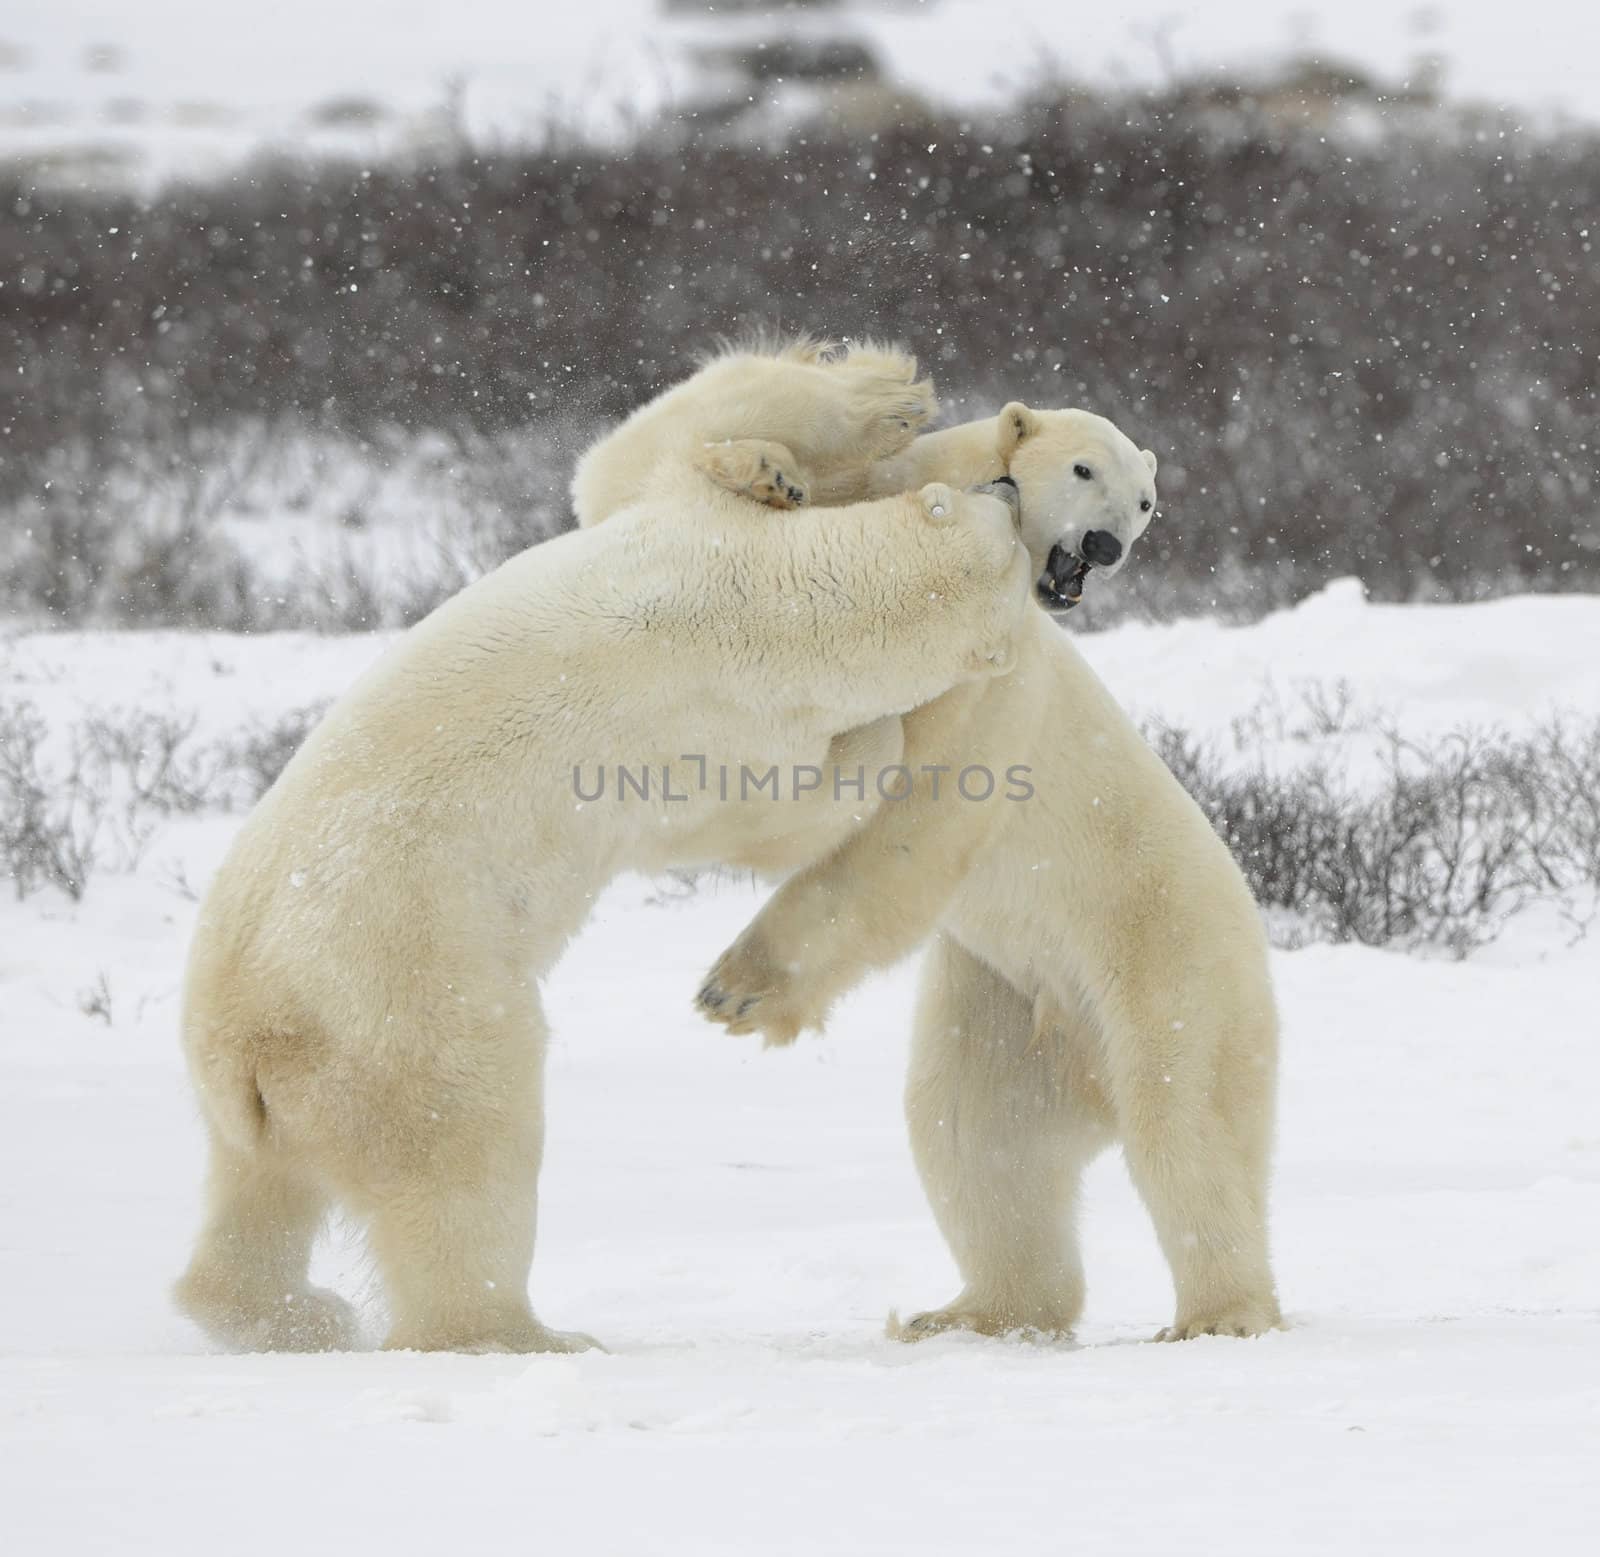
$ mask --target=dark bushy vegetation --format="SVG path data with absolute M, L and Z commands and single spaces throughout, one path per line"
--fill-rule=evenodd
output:
M 1600 726 L 1551 723 L 1524 737 L 1462 732 L 1425 745 L 1404 740 L 1393 730 L 1381 731 L 1376 781 L 1355 785 L 1345 775 L 1349 754 L 1283 771 L 1265 764 L 1228 762 L 1181 730 L 1156 729 L 1153 744 L 1235 854 L 1262 908 L 1286 915 L 1296 936 L 1376 945 L 1439 946 L 1461 955 L 1494 938 L 1509 917 L 1535 899 L 1600 888 Z
M 1152 731 L 1154 745 L 1233 851 L 1280 939 L 1349 941 L 1405 947 L 1434 946 L 1461 955 L 1494 938 L 1509 917 L 1534 901 L 1554 902 L 1569 911 L 1579 934 L 1587 927 L 1573 908 L 1600 891 L 1600 724 L 1548 724 L 1527 737 L 1462 733 L 1424 746 L 1407 742 L 1356 716 L 1343 689 L 1306 688 L 1300 726 L 1265 728 L 1261 711 L 1225 754 L 1171 727 Z M 0 875 L 20 898 L 51 887 L 78 901 L 93 874 L 135 866 L 159 823 L 176 815 L 245 809 L 264 794 L 321 716 L 325 705 L 308 706 L 221 740 L 198 737 L 193 720 L 149 712 L 94 717 L 52 742 L 46 721 L 32 704 L 0 704 Z M 1271 766 L 1247 756 L 1265 734 L 1278 754 L 1333 740 L 1338 748 L 1297 765 Z M 1375 771 L 1361 784 L 1346 777 L 1355 748 L 1379 740 Z M 690 878 L 679 875 L 665 900 L 688 889 Z
M 1226 575 L 1233 600 L 1264 609 L 1351 572 L 1379 599 L 1600 584 L 1595 471 L 1600 439 L 1600 232 L 1600 142 L 1585 134 L 1549 141 L 1442 110 L 1405 109 L 1381 135 L 1321 134 L 1251 100 L 1177 90 L 1111 100 L 1044 91 L 1002 126 L 921 118 L 870 137 L 820 125 L 775 148 L 666 133 L 622 153 L 572 147 L 467 159 L 442 168 L 257 173 L 155 199 L 48 197 L 18 183 L 0 191 L 0 517 L 29 524 L 47 478 L 76 485 L 92 510 L 129 439 L 289 421 L 367 441 L 426 428 L 484 437 L 560 416 L 586 433 L 666 384 L 712 335 L 762 324 L 903 337 L 921 353 L 957 411 L 986 409 L 1004 396 L 1091 406 L 1118 419 L 1161 454 L 1164 513 L 1139 563 L 1151 599 L 1201 604 Z M 176 621 L 229 615 L 227 578 L 170 607 Z
M 54 741 L 48 722 L 33 703 L 0 701 L 0 874 L 20 900 L 47 886 L 80 901 L 93 873 L 135 867 L 160 820 L 212 810 L 240 810 L 254 803 L 273 782 L 324 711 L 325 704 L 289 711 L 272 725 L 248 728 L 232 739 L 213 741 L 197 737 L 195 720 L 148 712 L 93 716 Z
M 47 456 L 37 488 L 0 517 L 0 617 L 124 627 L 179 625 L 250 631 L 290 628 L 357 630 L 408 624 L 507 557 L 567 526 L 558 427 L 491 435 L 466 427 L 422 441 L 392 431 L 378 445 L 298 434 L 284 422 L 241 418 L 210 428 L 140 416 L 114 447 L 71 442 Z M 286 520 L 321 532 L 309 556 L 272 532 Z

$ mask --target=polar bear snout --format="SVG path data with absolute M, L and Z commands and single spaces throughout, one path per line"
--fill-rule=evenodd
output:
M 1080 553 L 1083 561 L 1098 567 L 1109 567 L 1117 563 L 1123 552 L 1122 542 L 1108 530 L 1091 529 L 1084 534 L 1080 543 Z

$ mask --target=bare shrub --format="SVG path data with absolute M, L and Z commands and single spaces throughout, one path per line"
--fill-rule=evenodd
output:
M 44 480 L 17 500 L 0 531 L 0 606 L 22 617 L 37 612 L 53 625 L 90 622 L 124 625 L 225 626 L 244 631 L 271 625 L 248 560 L 217 531 L 217 524 L 261 453 L 261 430 L 253 426 L 184 427 L 170 418 L 129 413 L 113 430 L 98 423 L 59 438 L 43 461 Z
M 37 708 L 26 702 L 0 703 L 0 874 L 9 879 L 18 899 L 50 887 L 79 902 L 96 870 L 128 870 L 138 864 L 159 821 L 209 810 L 232 811 L 250 806 L 270 787 L 326 708 L 326 703 L 301 708 L 222 740 L 197 738 L 195 718 L 143 711 L 96 714 L 68 731 L 53 732 Z M 168 883 L 181 893 L 194 894 L 182 877 Z
M 1152 744 L 1228 845 L 1282 942 L 1314 938 L 1404 947 L 1434 946 L 1462 956 L 1493 938 L 1511 916 L 1534 901 L 1558 901 L 1579 935 L 1591 920 L 1568 910 L 1567 897 L 1579 888 L 1600 894 L 1600 724 L 1554 719 L 1521 736 L 1473 730 L 1426 742 L 1411 740 L 1356 707 L 1347 687 L 1306 684 L 1292 701 L 1270 696 L 1235 724 L 1230 752 L 1166 725 L 1151 729 Z M 99 715 L 53 737 L 37 708 L 0 703 L 0 868 L 19 897 L 51 887 L 78 901 L 96 869 L 128 869 L 137 863 L 160 819 L 249 807 L 269 789 L 326 710 L 326 704 L 307 705 L 217 741 L 198 738 L 194 719 L 145 711 Z M 673 872 L 653 902 L 673 902 L 696 889 L 692 877 Z M 1351 743 L 1359 741 L 1371 760 L 1367 782 L 1350 778 Z M 180 875 L 167 884 L 189 898 L 194 890 Z M 1284 755 L 1309 759 L 1284 766 Z
M 76 760 L 65 774 L 52 772 L 42 757 L 49 733 L 46 723 L 30 704 L 0 704 L 0 872 L 10 879 L 18 900 L 45 886 L 55 887 L 74 901 L 81 900 L 96 861 L 106 807 L 104 796 L 94 791 Z
M 98 597 L 113 552 L 111 465 L 98 451 L 89 437 L 65 440 L 39 458 L 35 490 L 18 502 L 0 533 L 0 602 L 14 610 L 33 608 L 62 623 L 80 619 Z
M 1283 772 L 1258 761 L 1237 767 L 1183 731 L 1157 726 L 1151 742 L 1227 843 L 1263 907 L 1289 912 L 1316 937 L 1374 945 L 1439 946 L 1462 956 L 1495 936 L 1506 920 L 1532 900 L 1600 885 L 1600 803 L 1600 726 L 1551 722 L 1525 737 L 1463 731 L 1426 744 L 1405 739 L 1391 728 L 1382 737 L 1376 782 L 1358 787 L 1325 759 Z M 1315 707 L 1335 706 L 1319 695 Z
M 451 155 L 428 167 L 265 169 L 212 186 L 174 186 L 146 203 L 115 195 L 38 198 L 25 176 L 0 177 L 0 429 L 0 537 L 34 531 L 19 563 L 0 557 L 0 590 L 50 618 L 277 625 L 298 609 L 292 592 L 261 590 L 202 519 L 215 488 L 167 509 L 165 549 L 122 577 L 105 550 L 127 526 L 118 466 L 214 463 L 204 439 L 286 419 L 377 448 L 389 434 L 506 437 L 566 417 L 587 431 L 633 407 L 682 372 L 690 345 L 761 323 L 903 337 L 922 353 L 954 415 L 989 413 L 1006 398 L 1089 407 L 1117 418 L 1160 456 L 1162 508 L 1124 588 L 1090 594 L 1081 626 L 1133 612 L 1259 614 L 1354 572 L 1378 600 L 1600 586 L 1593 450 L 1600 445 L 1600 279 L 1588 234 L 1600 197 L 1600 138 L 1569 126 L 1553 137 L 1468 110 L 1386 102 L 1383 133 L 1364 138 L 1283 110 L 1309 91 L 1295 75 L 1276 85 L 1175 82 L 1159 90 L 1093 91 L 1046 80 L 991 123 L 954 114 L 861 136 L 841 118 L 798 127 L 791 143 L 743 144 L 686 116 L 621 149 L 580 145 L 570 131 L 535 151 Z M 390 613 L 389 579 L 377 578 L 372 598 L 325 608 L 333 624 Z M 1347 81 L 1314 89 L 1319 104 L 1373 85 Z
M 253 803 L 271 787 L 310 732 L 320 720 L 329 705 L 324 701 L 287 712 L 270 724 L 257 724 L 239 735 L 221 743 L 217 753 L 218 763 L 238 778 L 240 791 L 247 803 Z
M 113 1026 L 113 997 L 109 978 L 105 971 L 101 970 L 94 981 L 78 991 L 78 1008 L 84 1016 L 102 1021 L 107 1027 Z
M 408 625 L 506 558 L 567 526 L 566 470 L 559 423 L 539 432 L 487 433 L 462 423 L 421 437 L 389 428 L 377 441 L 322 436 L 301 423 L 245 417 L 223 428 L 173 430 L 160 418 L 134 416 L 113 436 L 65 441 L 50 457 L 48 481 L 0 517 L 0 609 L 55 625 L 175 626 L 254 631 L 290 628 L 345 632 Z
M 225 775 L 219 753 L 194 743 L 196 718 L 137 711 L 117 717 L 98 715 L 87 719 L 77 735 L 81 771 L 84 756 L 108 778 L 114 769 L 123 775 L 124 805 L 131 811 L 150 810 L 162 815 L 192 814 L 220 802 L 219 787 Z

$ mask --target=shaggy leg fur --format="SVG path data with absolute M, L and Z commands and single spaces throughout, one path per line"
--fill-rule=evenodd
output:
M 822 362 L 828 392 L 837 397 L 838 422 L 831 427 L 831 437 L 810 456 L 812 501 L 831 504 L 856 500 L 865 495 L 875 464 L 903 453 L 928 425 L 938 410 L 931 380 L 918 380 L 916 358 L 901 350 L 867 344 Z
M 731 350 L 708 361 L 690 380 L 645 406 L 587 452 L 579 462 L 571 489 L 579 525 L 589 527 L 649 495 L 663 463 L 697 459 L 708 444 L 762 445 L 779 438 L 780 459 L 763 450 L 774 473 L 781 468 L 786 479 L 780 484 L 759 470 L 759 456 L 700 465 L 711 477 L 734 490 L 781 507 L 863 496 L 874 463 L 903 452 L 934 417 L 938 404 L 930 381 L 918 379 L 915 359 L 903 351 L 870 345 L 844 350 L 805 340 L 777 350 Z M 787 494 L 790 485 L 800 489 L 798 499 Z
M 889 458 L 904 451 L 933 418 L 938 406 L 930 380 L 918 380 L 916 358 L 901 350 L 869 344 L 850 348 L 847 353 L 825 364 L 849 396 L 848 418 L 855 424 L 854 436 L 846 435 L 836 453 L 842 461 L 865 457 L 869 462 Z
M 951 1304 L 891 1325 L 891 1335 L 910 1341 L 958 1327 L 989 1335 L 1019 1332 L 1066 1337 L 1082 1311 L 1085 1285 L 1073 1219 L 1081 1171 L 1108 1140 L 1103 1121 L 1088 1107 L 1063 1056 L 1059 1021 L 1036 1022 L 1034 1006 L 1022 993 L 952 939 L 942 935 L 930 950 L 920 996 L 907 1094 L 907 1112 L 913 1150 L 928 1198 L 966 1284 Z
M 468 1352 L 572 1352 L 596 1346 L 588 1336 L 552 1331 L 535 1319 L 528 1298 L 543 1138 L 542 1076 L 543 1026 L 536 1006 L 507 994 L 495 1006 L 477 1013 L 473 1074 L 463 1089 L 463 1077 L 444 1078 L 389 1099 L 386 1125 L 394 1138 L 409 1143 L 391 1168 L 376 1162 L 354 1194 L 371 1216 L 370 1242 L 390 1301 L 393 1323 L 384 1348 Z M 442 1117 L 436 1104 L 450 1098 L 451 1116 Z M 427 1150 L 414 1150 L 417 1140 L 427 1140 Z
M 210 1336 L 244 1351 L 324 1351 L 350 1349 L 357 1341 L 357 1325 L 352 1308 L 335 1294 L 308 1285 L 307 1272 L 313 1243 L 324 1219 L 327 1202 L 322 1191 L 262 1154 L 244 1154 L 213 1138 L 206 1219 L 190 1266 L 175 1288 L 175 1300 Z
M 1194 1050 L 1215 1066 L 1208 1086 L 1172 1085 L 1183 1056 L 1140 1038 L 1154 1029 L 1146 1021 L 1139 1036 L 1109 1033 L 1106 1046 L 1118 1126 L 1130 1174 L 1149 1211 L 1173 1276 L 1176 1298 L 1176 1318 L 1157 1338 L 1175 1341 L 1201 1335 L 1254 1336 L 1282 1324 L 1269 1263 L 1266 1212 L 1268 1196 L 1272 1076 L 1276 1032 L 1269 1018 L 1257 1033 L 1236 1033 L 1210 1041 L 1198 1029 L 1200 1018 L 1184 1030 Z M 1212 1104 L 1212 1096 L 1228 1099 L 1227 1113 Z

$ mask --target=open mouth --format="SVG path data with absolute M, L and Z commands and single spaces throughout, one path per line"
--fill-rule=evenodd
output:
M 1044 571 L 1040 574 L 1035 587 L 1036 597 L 1043 606 L 1052 611 L 1063 612 L 1070 610 L 1081 601 L 1086 579 L 1092 567 L 1090 563 L 1073 555 L 1058 543 L 1052 547 Z

